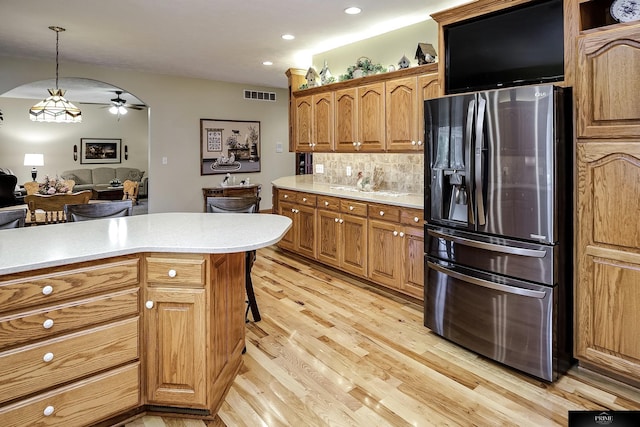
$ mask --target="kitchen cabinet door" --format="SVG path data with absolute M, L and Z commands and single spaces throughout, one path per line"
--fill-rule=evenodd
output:
M 404 227 L 404 235 L 402 238 L 404 263 L 403 264 L 403 275 L 402 282 L 400 286 L 402 291 L 420 300 L 424 300 L 424 227 Z
M 413 151 L 422 146 L 422 137 L 419 136 L 419 115 L 420 109 L 418 103 L 417 77 L 408 77 L 408 78 L 389 80 L 386 84 L 386 93 L 385 97 L 386 107 L 386 147 L 387 151 Z
M 640 343 L 638 339 L 637 326 L 640 322 L 640 229 L 636 220 L 640 207 L 640 142 L 583 142 L 578 142 L 577 223 L 577 264 L 575 286 L 575 356 L 581 364 L 611 374 L 637 385 L 640 377 Z
M 358 139 L 358 119 L 357 92 L 356 88 L 336 90 L 335 97 L 335 109 L 334 107 L 335 116 L 334 120 L 335 126 L 335 143 L 337 152 L 355 152 Z
M 424 100 L 436 98 L 441 96 L 441 86 L 438 77 L 438 72 L 430 74 L 422 75 L 417 78 L 418 84 L 418 90 L 419 94 L 418 99 L 418 141 L 417 145 L 420 150 L 423 150 L 425 138 L 424 117 Z
M 402 258 L 402 241 L 398 238 L 399 232 L 397 223 L 373 219 L 369 219 L 368 233 L 369 237 L 368 252 L 368 260 L 369 278 L 374 281 L 395 289 L 399 291 L 400 287 Z
M 358 104 L 358 134 L 357 143 L 360 144 L 355 148 L 359 151 L 368 152 L 379 152 L 384 151 L 386 144 L 385 121 L 385 82 L 371 84 L 361 86 L 357 88 Z
M 294 146 L 296 152 L 305 152 L 312 151 L 313 147 L 312 134 L 312 96 L 304 96 L 295 99 L 294 124 Z
M 317 209 L 318 233 L 318 238 L 317 259 L 322 262 L 335 267 L 340 267 L 340 228 L 340 212 Z
M 333 90 L 329 92 L 318 94 L 312 96 L 312 147 L 313 151 L 324 152 L 330 152 L 334 150 L 334 97 Z
M 340 267 L 344 270 L 356 275 L 363 277 L 367 277 L 367 243 L 368 223 L 367 218 L 354 215 L 342 214 L 339 222 L 340 234 L 340 245 L 339 249 L 340 259 Z
M 578 120 L 577 125 L 578 137 L 597 138 L 609 138 L 640 137 L 640 104 L 637 97 L 640 92 L 640 79 L 637 72 L 640 67 L 640 25 L 618 27 L 603 31 L 594 32 L 580 36 L 578 42 L 576 92 Z

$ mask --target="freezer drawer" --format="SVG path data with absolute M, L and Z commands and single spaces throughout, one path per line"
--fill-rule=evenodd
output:
M 504 278 L 433 259 L 427 258 L 424 316 L 425 326 L 434 332 L 462 346 L 494 360 L 548 381 L 552 381 L 557 375 L 554 359 L 554 295 L 557 287 L 548 287 Z
M 516 278 L 551 286 L 559 283 L 556 255 L 558 254 L 558 245 L 546 245 L 520 241 L 498 237 L 433 226 L 426 226 L 425 235 L 425 253 L 429 256 L 487 272 Z

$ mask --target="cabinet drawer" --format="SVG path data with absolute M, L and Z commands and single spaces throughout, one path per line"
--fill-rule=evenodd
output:
M 340 199 L 338 198 L 319 195 L 321 196 L 317 196 L 317 207 L 326 210 L 332 211 L 336 211 L 336 212 L 340 210 Z
M 4 402 L 36 392 L 40 390 L 138 359 L 139 319 L 137 317 L 56 338 L 13 350 L 0 353 L 0 402 Z
M 352 200 L 348 200 L 342 199 L 340 203 L 341 203 L 341 212 L 346 213 L 352 214 L 358 216 L 367 217 L 367 204 L 362 202 L 357 202 Z
M 189 257 L 181 258 L 175 257 L 167 258 L 154 256 L 146 257 L 146 266 L 147 282 L 151 284 L 168 284 L 174 286 L 185 285 L 202 287 L 205 283 L 205 259 L 201 257 Z
M 0 408 L 0 424 L 4 427 L 61 426 L 67 427 L 87 426 L 134 408 L 140 404 L 140 367 L 138 362 L 44 394 Z
M 4 317 L 0 317 L 0 350 L 10 346 L 16 346 L 33 340 L 47 338 L 81 328 L 94 325 L 115 319 L 135 315 L 139 312 L 139 288 L 135 288 L 66 303 Z
M 415 226 L 419 227 L 423 226 L 424 219 L 424 215 L 422 210 L 412 209 L 402 209 L 400 216 L 400 222 L 405 225 Z
M 369 217 L 382 220 L 394 222 L 400 222 L 400 214 L 401 208 L 396 206 L 387 205 L 369 204 Z
M 106 260 L 98 265 L 93 265 L 89 263 L 78 264 L 77 268 L 68 266 L 52 271 L 48 269 L 46 273 L 39 275 L 32 272 L 7 276 L 0 283 L 0 311 L 17 310 L 34 305 L 47 304 L 70 298 L 86 297 L 87 295 L 119 289 L 139 282 L 138 265 L 138 258 L 130 258 L 128 259 L 116 259 Z
M 316 206 L 316 202 L 317 196 L 312 194 L 304 193 L 299 193 L 296 200 L 298 204 L 302 205 L 315 207 Z
M 297 192 L 295 191 L 278 189 L 278 196 L 279 200 L 283 201 L 294 202 L 296 201 Z

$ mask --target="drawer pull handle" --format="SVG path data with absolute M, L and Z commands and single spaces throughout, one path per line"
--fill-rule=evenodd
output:
M 154 306 L 154 302 L 150 300 L 148 300 L 147 302 L 146 300 L 145 307 L 148 309 L 152 309 Z
M 170 269 L 168 272 L 168 276 L 172 278 L 176 277 L 177 273 L 175 269 Z
M 415 216 L 417 217 L 414 217 L 414 222 L 418 223 L 419 221 L 419 217 Z
M 329 202 L 327 201 L 324 202 L 325 206 L 329 206 Z
M 379 213 L 380 216 L 384 216 L 384 211 L 381 210 Z
M 50 405 L 46 407 L 43 412 L 44 416 L 49 416 L 53 414 L 55 410 L 53 406 Z
M 43 322 L 43 326 L 45 329 L 49 329 L 53 327 L 54 323 L 55 322 L 51 319 L 48 319 Z
M 51 285 L 47 285 L 43 287 L 42 292 L 43 295 L 50 295 L 53 291 L 53 287 Z
M 43 359 L 44 362 L 50 362 L 52 361 L 54 357 L 53 353 L 49 352 L 48 352 L 44 354 Z
M 351 211 L 355 210 L 354 209 L 354 206 L 351 206 L 350 204 L 349 209 Z

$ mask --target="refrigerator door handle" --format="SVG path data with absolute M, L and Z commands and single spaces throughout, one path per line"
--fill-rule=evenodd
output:
M 519 248 L 508 246 L 478 241 L 456 236 L 449 235 L 432 230 L 428 230 L 428 235 L 456 243 L 481 249 L 484 249 L 496 252 L 538 258 L 544 258 L 546 254 L 546 251 L 533 249 Z
M 470 147 L 473 135 L 473 119 L 475 112 L 476 101 L 472 99 L 469 103 L 468 108 L 467 115 L 465 141 Z M 475 224 L 475 214 L 473 209 L 468 209 L 469 218 L 468 222 L 471 224 Z M 473 195 L 470 191 L 468 197 L 468 206 L 473 206 Z M 470 173 L 465 175 L 470 179 Z M 466 166 L 468 169 L 468 161 Z
M 483 287 L 496 290 L 501 292 L 539 299 L 543 299 L 546 295 L 546 292 L 527 289 L 492 282 L 470 276 L 465 274 L 459 273 L 431 262 L 427 262 L 428 267 L 444 274 L 450 277 L 469 283 Z
M 478 98 L 478 109 L 476 121 L 475 154 L 475 186 L 477 218 L 478 225 L 485 225 L 486 223 L 484 205 L 483 191 L 482 178 L 483 174 L 482 165 L 482 151 L 484 147 L 484 135 L 483 131 L 484 125 L 484 116 L 486 104 L 486 100 L 480 96 Z

